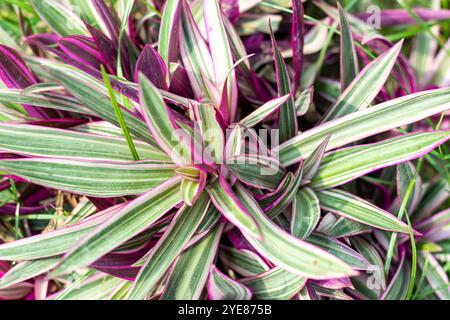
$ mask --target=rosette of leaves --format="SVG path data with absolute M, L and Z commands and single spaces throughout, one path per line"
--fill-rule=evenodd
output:
M 35 298 L 62 299 L 393 299 L 431 297 L 449 298 L 448 271 L 442 264 L 448 255 L 449 210 L 440 211 L 448 199 L 447 141 L 450 137 L 447 113 L 450 107 L 446 50 L 435 56 L 440 39 L 438 27 L 416 34 L 409 61 L 402 41 L 392 42 L 365 23 L 364 15 L 354 15 L 323 2 L 180 0 L 156 1 L 77 1 L 33 0 L 17 2 L 25 22 L 23 46 L 16 45 L 13 34 L 2 29 L 0 50 L 1 104 L 0 145 L 1 154 L 3 231 L 0 259 L 5 266 L 0 282 L 0 298 L 23 298 L 34 288 Z M 448 10 L 412 10 L 405 6 L 402 10 L 381 12 L 382 27 L 390 27 L 392 13 L 399 15 L 396 23 L 407 26 L 448 18 Z M 43 33 L 34 33 L 31 22 L 35 18 L 45 23 Z M 327 17 L 320 20 L 304 13 L 304 6 L 315 13 L 321 10 Z M 432 71 L 423 70 L 423 61 L 429 61 Z M 326 71 L 338 61 L 336 74 Z M 423 55 L 423 42 L 429 50 Z

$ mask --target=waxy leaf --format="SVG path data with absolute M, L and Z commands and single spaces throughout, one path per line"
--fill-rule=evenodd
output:
M 144 299 L 147 293 L 158 281 L 165 273 L 176 258 L 181 252 L 192 236 L 202 220 L 208 208 L 209 202 L 209 198 L 206 193 L 200 196 L 193 207 L 183 206 L 175 216 L 165 232 L 157 243 L 152 249 L 138 275 L 129 297 L 131 299 Z
M 291 221 L 291 234 L 301 239 L 307 238 L 316 227 L 319 221 L 320 217 L 320 210 L 319 201 L 313 190 L 309 188 L 300 188 L 296 194 L 293 204 L 293 207 Z
M 317 193 L 320 203 L 321 208 L 356 221 L 362 223 L 385 230 L 398 232 L 409 233 L 409 229 L 407 225 L 391 214 L 360 198 L 342 190 L 334 189 L 321 191 Z
M 208 295 L 209 299 L 214 300 L 250 300 L 252 296 L 252 292 L 246 287 L 240 283 L 223 274 L 214 264 L 211 269 L 208 281 Z
M 355 272 L 343 262 L 332 255 L 315 246 L 300 240 L 292 236 L 273 223 L 263 212 L 257 203 L 244 187 L 238 185 L 236 189 L 236 193 L 239 199 L 244 203 L 260 226 L 262 236 L 262 240 L 258 240 L 249 234 L 243 233 L 246 238 L 259 253 L 284 269 L 300 276 L 317 279 L 324 279 L 336 277 L 342 277 L 354 274 Z
M 144 163 L 146 162 L 130 163 L 88 162 L 71 160 L 36 158 L 24 158 L 15 160 L 10 159 L 4 160 L 0 160 L 0 168 L 10 173 L 23 178 L 37 184 L 52 188 L 60 189 L 78 194 L 99 197 L 109 197 L 141 194 L 162 183 L 175 175 L 175 165 Z
M 436 89 L 408 95 L 382 103 L 364 110 L 359 111 L 329 122 L 325 123 L 298 135 L 273 150 L 275 152 L 279 151 L 280 161 L 286 166 L 298 162 L 303 158 L 308 157 L 323 140 L 328 134 L 332 134 L 329 142 L 327 146 L 327 151 L 397 127 L 415 122 L 441 112 L 448 110 L 450 107 L 450 89 Z
M 181 178 L 175 177 L 130 202 L 118 211 L 113 218 L 101 224 L 79 242 L 66 254 L 56 270 L 52 272 L 53 276 L 66 273 L 74 270 L 77 268 L 88 265 L 107 253 L 141 232 L 150 226 L 176 205 L 180 202 L 179 186 Z
M 446 141 L 450 138 L 450 132 L 444 131 L 431 131 L 433 132 L 418 133 L 405 135 L 385 140 L 377 143 L 347 148 L 327 154 L 322 160 L 319 170 L 311 182 L 310 186 L 315 189 L 323 189 L 338 186 L 361 176 L 382 168 L 417 158 L 422 156 Z

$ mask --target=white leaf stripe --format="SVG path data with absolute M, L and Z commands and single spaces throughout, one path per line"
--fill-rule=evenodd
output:
M 233 190 L 224 190 L 227 189 L 232 189 L 221 177 L 221 181 L 218 180 L 205 188 L 210 195 L 212 201 L 217 209 L 232 223 L 240 229 L 258 237 L 260 236 L 260 232 L 258 224 L 249 212 L 245 205 L 244 205 L 232 194 Z
M 140 88 L 140 95 L 145 119 L 154 139 L 158 142 L 160 147 L 172 158 L 175 163 L 180 164 L 190 164 L 192 160 L 191 157 L 191 150 L 186 140 L 180 141 L 184 138 L 180 137 L 182 131 L 175 127 L 175 124 L 170 117 L 169 112 L 170 112 L 158 90 L 144 75 L 140 74 L 139 76 Z M 189 142 L 191 137 L 187 137 Z
M 80 18 L 75 13 L 70 10 L 65 6 L 61 2 L 53 0 L 31 0 L 31 3 L 36 11 L 42 19 L 46 21 L 51 28 L 56 31 L 59 35 L 64 36 L 69 36 L 73 34 L 82 34 L 87 35 L 88 33 L 86 28 Z
M 352 80 L 356 78 L 358 73 L 358 58 L 356 52 L 352 35 L 350 25 L 345 12 L 338 1 L 339 17 L 340 25 L 341 29 L 340 46 L 341 79 L 341 91 L 343 91 L 348 87 Z

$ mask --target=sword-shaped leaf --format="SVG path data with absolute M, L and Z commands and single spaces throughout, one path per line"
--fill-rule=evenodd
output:
M 207 281 L 209 271 L 218 250 L 219 241 L 223 230 L 223 225 L 219 224 L 196 244 L 184 251 L 178 260 L 170 275 L 161 297 L 162 300 L 192 300 L 199 299 Z
M 320 125 L 312 129 L 306 131 L 287 141 L 274 150 L 279 152 L 281 162 L 286 166 L 293 164 L 310 155 L 328 134 L 332 134 L 329 142 L 327 146 L 327 151 L 394 128 L 415 122 L 441 112 L 448 110 L 450 107 L 450 89 L 446 88 L 420 92 L 408 95 L 382 103 L 364 110 L 362 110 Z
M 222 164 L 225 145 L 225 139 L 222 128 L 217 120 L 216 110 L 213 105 L 205 104 L 195 104 L 193 107 L 196 118 L 201 132 L 203 143 L 202 147 L 204 160 L 208 163 L 215 163 Z
M 191 238 L 202 220 L 208 208 L 210 202 L 208 195 L 205 193 L 199 197 L 199 198 L 192 207 L 184 205 L 176 214 L 168 228 L 157 243 L 152 249 L 137 277 L 134 286 L 131 291 L 129 299 L 144 299 L 148 291 L 160 280 Z
M 317 193 L 320 203 L 321 208 L 364 224 L 366 224 L 380 229 L 397 232 L 409 233 L 409 229 L 407 225 L 391 214 L 360 198 L 354 195 L 344 191 L 336 189 L 320 191 Z
M 36 11 L 43 20 L 46 21 L 49 26 L 61 36 L 69 36 L 75 34 L 87 35 L 88 32 L 84 24 L 80 18 L 75 13 L 62 3 L 60 1 L 52 0 L 31 0 L 31 3 Z
M 211 54 L 216 80 L 215 82 L 218 88 L 223 88 L 224 91 L 221 96 L 226 95 L 226 104 L 222 109 L 223 116 L 231 123 L 233 122 L 236 114 L 237 101 L 238 95 L 237 79 L 233 67 L 233 58 L 227 34 L 222 19 L 222 14 L 219 1 L 215 1 L 203 0 L 203 14 L 208 38 L 208 42 Z
M 316 227 L 319 221 L 320 217 L 320 210 L 319 201 L 313 190 L 309 188 L 300 188 L 297 192 L 294 199 L 293 206 L 291 222 L 291 233 L 295 236 L 301 239 L 307 238 Z
M 319 169 L 312 181 L 310 186 L 315 189 L 324 189 L 338 186 L 379 169 L 400 163 L 420 157 L 429 152 L 441 144 L 450 139 L 450 131 L 431 131 L 431 132 L 408 134 L 385 140 L 377 143 L 347 148 L 330 153 L 324 156 Z
M 221 177 L 210 185 L 206 187 L 206 189 L 210 195 L 212 201 L 218 210 L 232 223 L 240 229 L 258 237 L 260 236 L 260 232 L 258 224 L 252 216 L 247 207 L 237 198 L 228 182 L 224 180 L 225 179 Z
M 49 232 L 25 238 L 12 242 L 0 245 L 0 259 L 9 261 L 18 260 L 27 260 L 40 259 L 63 254 L 78 241 L 96 227 L 114 216 L 123 205 L 112 207 L 85 219 L 78 224 L 66 227 Z
M 200 98 L 205 96 L 211 100 L 215 105 L 219 105 L 220 99 L 220 93 L 214 93 L 218 90 L 215 86 L 215 72 L 212 57 L 208 47 L 201 34 L 195 21 L 190 8 L 186 0 L 181 0 L 181 20 L 180 39 L 179 43 L 182 61 L 187 73 L 193 90 L 196 96 Z
M 210 271 L 208 282 L 208 295 L 209 299 L 214 300 L 250 300 L 252 296 L 252 292 L 246 287 L 242 284 L 232 279 L 224 274 L 214 265 L 213 265 Z
M 389 76 L 394 65 L 401 50 L 402 42 L 399 43 L 373 61 L 364 68 L 358 75 L 347 87 L 343 93 L 339 97 L 335 104 L 330 109 L 324 117 L 322 122 L 326 122 L 363 109 L 367 108 L 372 101 L 378 94 Z
M 179 192 L 180 178 L 176 177 L 169 180 L 136 199 L 131 201 L 118 211 L 113 218 L 101 224 L 75 245 L 64 257 L 56 270 L 51 274 L 58 275 L 72 271 L 79 267 L 88 265 L 144 230 L 150 226 L 181 201 Z
M 237 185 L 236 192 L 237 196 L 242 203 L 244 203 L 260 226 L 262 236 L 262 240 L 259 240 L 247 233 L 243 233 L 246 238 L 260 254 L 280 267 L 297 275 L 315 279 L 326 279 L 336 277 L 343 277 L 355 274 L 355 272 L 346 264 L 334 256 L 317 247 L 292 236 L 272 222 L 263 212 L 251 194 L 241 185 Z
M 258 108 L 246 117 L 239 121 L 239 124 L 244 126 L 250 128 L 254 126 L 262 121 L 268 117 L 279 108 L 290 98 L 290 93 L 285 95 L 271 100 L 267 102 L 263 105 Z
M 239 280 L 253 292 L 253 298 L 260 300 L 290 300 L 305 284 L 307 279 L 284 270 L 280 267 L 276 267 L 257 276 Z
M 292 89 L 291 82 L 285 62 L 282 56 L 272 32 L 271 33 L 271 38 L 274 55 L 276 75 L 278 90 L 278 97 L 289 94 L 290 95 L 286 102 L 280 107 L 279 127 L 280 133 L 280 142 L 284 142 L 297 135 L 298 131 L 297 114 L 294 99 L 291 94 Z
M 12 268 L 5 274 L 1 277 L 0 282 L 0 288 L 9 287 L 13 285 L 27 280 L 44 273 L 56 266 L 60 258 L 61 257 L 52 257 L 48 258 L 21 262 L 16 265 Z
M 357 76 L 359 68 L 358 65 L 358 60 L 352 35 L 350 25 L 345 12 L 339 2 L 338 5 L 341 31 L 340 42 L 340 53 L 341 75 L 341 91 L 344 91 Z
M 144 163 L 146 162 L 128 163 L 90 162 L 70 160 L 37 158 L 21 158 L 19 159 L 12 159 L 0 160 L 0 168 L 10 173 L 23 178 L 37 184 L 78 194 L 99 197 L 110 197 L 141 194 L 158 185 L 164 182 L 175 175 L 175 165 Z
M 140 94 L 144 116 L 147 124 L 154 138 L 162 149 L 172 158 L 175 163 L 180 164 L 189 164 L 192 162 L 191 155 L 191 138 L 186 135 L 185 131 L 178 128 L 175 122 L 171 117 L 170 112 L 158 90 L 145 76 L 141 75 L 139 76 L 140 84 Z
M 0 124 L 0 149 L 16 154 L 55 158 L 70 159 L 88 161 L 133 161 L 125 140 L 119 137 L 109 137 L 101 135 L 78 133 L 73 131 L 57 129 L 48 127 L 17 124 Z M 141 159 L 150 160 L 153 162 L 160 162 L 171 163 L 170 158 L 163 152 L 147 143 L 136 141 L 135 145 Z

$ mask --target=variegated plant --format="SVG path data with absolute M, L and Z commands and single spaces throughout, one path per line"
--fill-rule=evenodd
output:
M 448 144 L 450 137 L 450 61 L 448 36 L 450 12 L 433 0 L 430 8 L 412 9 L 401 0 L 398 9 L 386 8 L 378 16 L 383 32 L 373 27 L 365 10 L 370 2 L 344 1 L 336 7 L 324 1 L 192 0 L 115 1 L 91 0 L 14 0 L 0 6 L 9 16 L 0 22 L 0 167 L 2 178 L 0 185 L 0 299 L 77 299 L 389 299 L 450 298 L 449 280 L 450 231 Z M 9 22 L 20 18 L 20 29 Z M 14 6 L 21 12 L 18 18 L 11 10 Z

